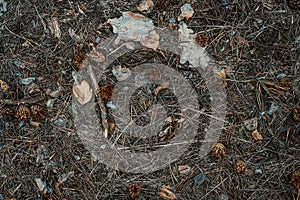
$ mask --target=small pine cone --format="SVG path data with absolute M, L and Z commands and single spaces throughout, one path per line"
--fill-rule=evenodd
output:
M 196 39 L 197 43 L 202 47 L 204 47 L 208 45 L 208 41 L 209 39 L 207 35 L 205 34 L 197 34 Z
M 31 112 L 29 108 L 23 105 L 20 105 L 18 108 L 16 116 L 17 118 L 24 122 L 25 121 L 29 120 L 31 116 Z
M 298 170 L 294 171 L 291 175 L 291 179 L 290 182 L 295 188 L 300 189 L 300 170 Z
M 86 57 L 86 54 L 82 53 L 78 53 L 80 54 L 74 54 L 73 61 L 72 59 L 72 64 L 76 67 L 80 69 L 82 64 L 84 61 Z
M 300 107 L 296 107 L 298 108 L 294 108 L 293 118 L 297 121 L 300 121 Z
M 101 87 L 100 94 L 101 98 L 105 101 L 111 101 L 112 96 L 114 91 L 114 87 L 109 85 L 105 85 L 102 89 Z
M 45 117 L 45 110 L 42 106 L 38 105 L 32 105 L 30 108 L 32 115 L 33 116 L 38 120 L 43 120 Z
M 212 155 L 213 156 L 218 159 L 219 159 L 225 156 L 226 152 L 226 150 L 225 146 L 221 143 L 217 143 L 213 145 L 211 153 Z
M 288 5 L 291 9 L 300 10 L 300 1 L 298 0 L 287 0 L 287 3 Z
M 0 115 L 2 115 L 4 121 L 9 121 L 13 119 L 14 117 L 14 115 L 12 109 L 8 108 L 9 107 L 5 107 L 1 109 L 3 110 L 0 111 Z
M 240 160 L 239 160 L 235 162 L 234 167 L 235 172 L 238 174 L 244 173 L 246 170 L 246 163 Z
M 141 188 L 139 185 L 140 184 L 131 184 L 129 187 L 129 192 L 131 197 L 135 197 L 135 196 L 139 195 Z

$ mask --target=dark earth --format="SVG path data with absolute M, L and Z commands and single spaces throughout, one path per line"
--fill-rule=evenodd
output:
M 229 200 L 234 199 L 269 199 L 300 200 L 299 177 L 297 189 L 291 180 L 292 173 L 300 169 L 300 100 L 300 8 L 298 0 L 229 0 L 199 0 L 190 2 L 178 0 L 155 0 L 153 11 L 141 13 L 152 20 L 156 27 L 177 29 L 176 25 L 170 26 L 170 19 L 180 16 L 180 7 L 185 3 L 190 3 L 195 12 L 192 18 L 184 21 L 193 32 L 205 35 L 208 39 L 207 51 L 217 64 L 226 74 L 227 108 L 226 123 L 219 140 L 226 148 L 226 155 L 218 160 L 210 154 L 200 159 L 195 151 L 187 152 L 168 167 L 155 172 L 144 174 L 133 174 L 111 169 L 104 164 L 94 160 L 79 138 L 73 122 L 72 101 L 73 71 L 78 71 L 85 54 L 89 52 L 103 40 L 114 35 L 112 27 L 106 23 L 108 19 L 119 17 L 126 11 L 139 12 L 136 7 L 137 2 L 121 0 L 103 1 L 76 1 L 54 0 L 39 1 L 7 0 L 6 11 L 3 10 L 3 0 L 0 4 L 2 16 L 0 16 L 0 105 L 1 114 L 0 123 L 0 200 L 53 199 L 162 199 L 160 192 L 163 185 L 169 186 L 169 190 L 179 199 Z M 247 121 L 256 117 L 258 122 L 257 130 L 262 136 L 261 141 L 254 137 Z M 51 32 L 51 23 L 55 18 L 61 30 L 59 37 Z M 237 174 L 235 162 L 242 160 L 246 165 L 246 171 Z M 191 168 L 185 173 L 179 173 L 174 169 L 186 164 Z M 30 110 L 33 105 L 36 111 Z M 199 184 L 194 182 L 200 179 Z

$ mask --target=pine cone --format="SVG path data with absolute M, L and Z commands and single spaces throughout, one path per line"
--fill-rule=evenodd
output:
M 5 107 L 1 109 L 3 110 L 0 111 L 0 115 L 2 115 L 4 121 L 9 121 L 13 119 L 14 117 L 14 115 L 12 109 L 8 108 L 9 107 Z
M 24 122 L 25 121 L 29 120 L 31 116 L 31 112 L 29 108 L 24 105 L 20 105 L 18 108 L 16 116 L 17 118 Z
M 294 108 L 293 118 L 297 121 L 300 121 L 300 107 L 296 107 L 298 108 Z
M 34 117 L 38 120 L 43 120 L 45 117 L 45 110 L 42 106 L 38 105 L 32 105 L 30 108 L 33 118 Z
M 237 174 L 240 174 L 245 172 L 246 170 L 246 165 L 244 161 L 238 160 L 234 165 L 234 169 Z
M 226 152 L 226 150 L 225 146 L 221 143 L 217 143 L 213 145 L 211 153 L 212 155 L 213 156 L 218 159 L 219 159 L 225 156 Z
M 131 197 L 135 197 L 136 196 L 140 193 L 141 187 L 140 188 L 139 184 L 131 184 L 129 187 L 129 192 Z
M 287 3 L 288 5 L 291 9 L 300 10 L 300 1 L 298 0 L 287 0 Z
M 300 170 L 298 170 L 294 171 L 291 175 L 291 180 L 290 182 L 295 188 L 300 189 Z
M 208 41 L 209 39 L 207 35 L 205 34 L 197 34 L 196 39 L 197 43 L 202 47 L 204 47 L 208 45 Z

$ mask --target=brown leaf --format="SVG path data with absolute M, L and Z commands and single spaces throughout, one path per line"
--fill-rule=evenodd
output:
M 256 130 L 255 129 L 252 133 L 252 135 L 254 139 L 259 141 L 262 140 L 263 140 L 263 138 L 261 134 Z
M 177 198 L 175 194 L 169 190 L 170 188 L 170 186 L 162 185 L 163 186 L 159 189 L 162 191 L 159 192 L 159 196 L 164 199 L 167 200 L 176 200 Z
M 226 74 L 226 70 L 224 69 L 220 70 L 219 72 L 215 72 L 215 74 L 219 76 L 223 81 L 223 84 L 225 88 L 227 85 Z
M 89 84 L 85 79 L 80 85 L 77 85 L 73 86 L 73 92 L 74 96 L 79 103 L 83 105 L 87 103 L 91 100 L 93 94 Z
M 165 82 L 159 85 L 159 86 L 155 88 L 153 92 L 155 94 L 153 95 L 158 95 L 159 92 L 163 89 L 167 88 L 169 86 L 169 82 Z

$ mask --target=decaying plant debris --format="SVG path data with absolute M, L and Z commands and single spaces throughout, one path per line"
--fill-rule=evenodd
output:
M 299 87 L 300 65 L 299 61 L 300 33 L 299 0 L 275 0 L 253 1 L 242 0 L 202 1 L 157 0 L 147 1 L 150 9 L 138 11 L 136 2 L 127 0 L 113 1 L 43 1 L 0 1 L 0 112 L 0 199 L 162 199 L 299 199 L 299 173 L 294 172 L 300 166 Z M 74 82 L 72 72 L 78 71 L 86 55 L 103 40 L 114 35 L 112 26 L 108 23 L 109 19 L 120 18 L 123 12 L 129 11 L 144 16 L 152 20 L 154 26 L 178 30 L 184 24 L 198 36 L 197 42 L 204 47 L 219 68 L 216 72 L 223 76 L 227 92 L 227 108 L 226 125 L 219 140 L 226 148 L 226 156 L 221 159 L 216 159 L 209 155 L 202 159 L 198 158 L 197 144 L 191 146 L 189 150 L 179 159 L 163 169 L 149 174 L 131 174 L 110 169 L 103 164 L 92 159 L 91 155 L 85 148 L 76 132 L 72 118 L 71 100 Z M 92 94 L 87 83 L 84 79 L 75 88 L 79 101 L 83 104 L 89 102 Z M 195 12 L 179 22 L 178 18 L 181 14 L 181 7 L 188 2 Z M 138 194 L 128 191 L 132 182 L 139 183 L 139 187 L 144 188 Z M 111 100 L 112 88 L 106 88 L 101 95 L 107 101 Z M 174 173 L 173 169 L 185 165 L 189 166 L 187 173 Z M 195 176 L 202 177 L 200 186 L 194 186 Z M 30 105 L 41 105 L 41 110 L 30 111 Z M 242 161 L 248 165 L 236 165 L 236 160 Z M 204 91 L 207 89 L 204 83 L 198 86 Z M 258 131 L 262 137 L 255 133 L 255 140 L 252 131 Z

